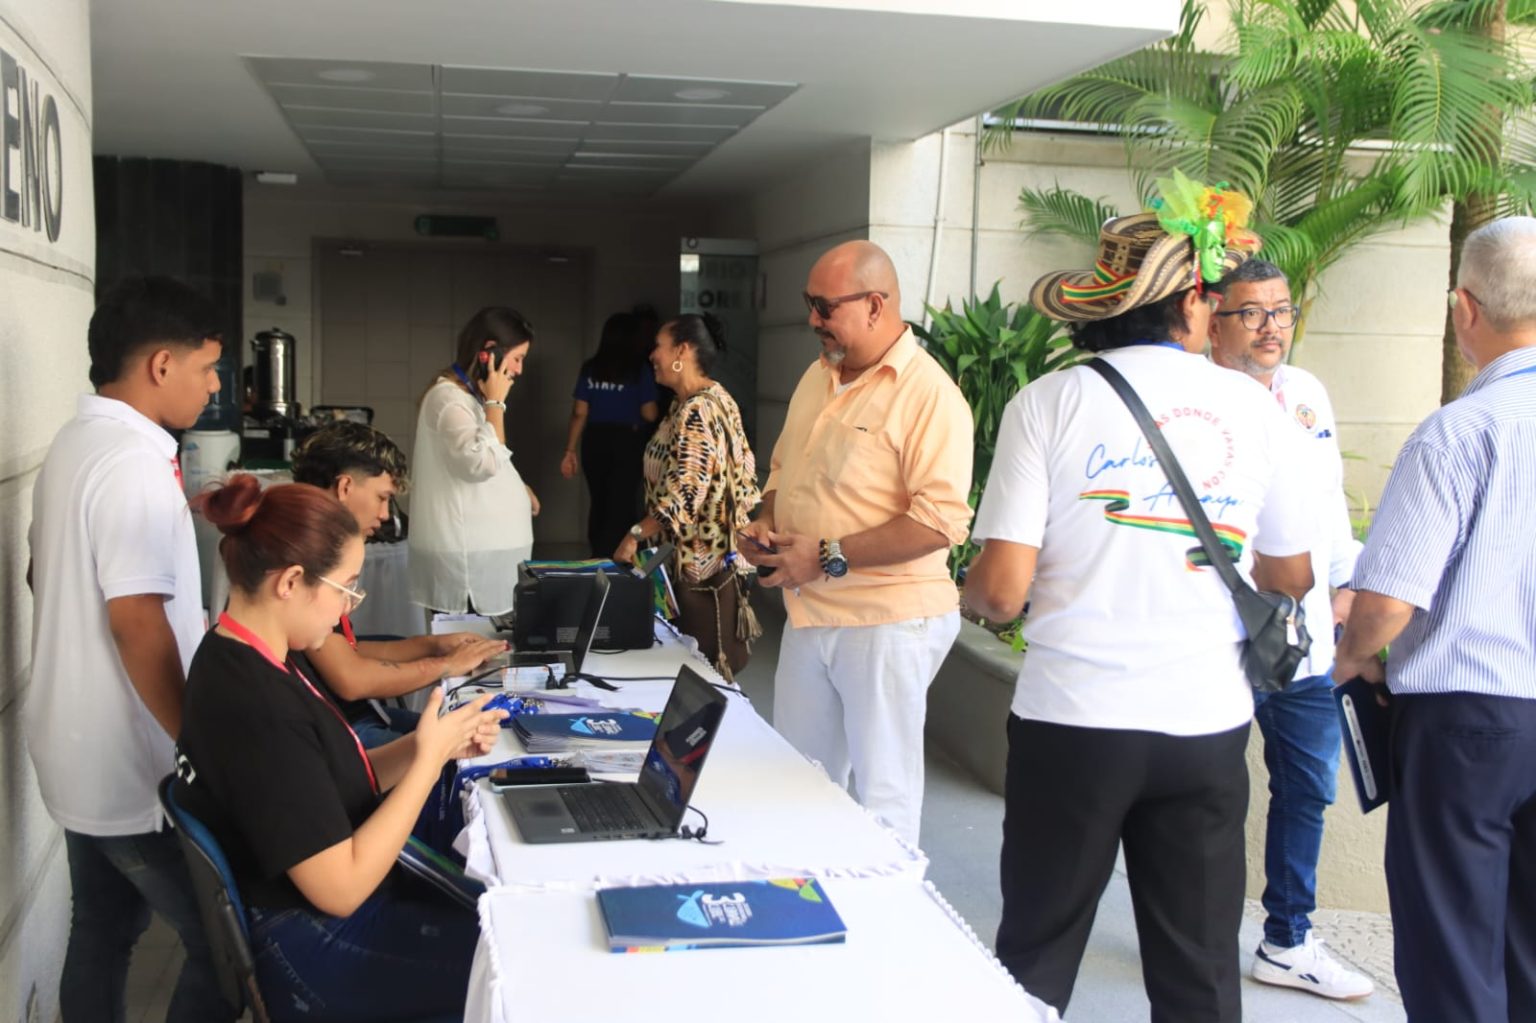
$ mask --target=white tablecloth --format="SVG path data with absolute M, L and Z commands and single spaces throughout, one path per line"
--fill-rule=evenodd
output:
M 731 694 L 719 736 L 702 771 L 691 803 L 709 816 L 708 837 L 721 845 L 676 840 L 573 843 L 529 845 L 522 842 L 501 798 L 482 781 L 465 801 L 467 827 L 458 844 L 473 874 L 490 884 L 542 889 L 804 875 L 823 877 L 901 876 L 922 879 L 928 859 L 871 816 L 769 726 L 742 694 Z M 711 681 L 722 681 L 703 661 L 694 658 L 664 627 L 657 630 L 667 641 L 647 650 L 588 657 L 583 670 L 602 677 L 663 676 L 672 680 L 685 660 Z M 582 684 L 575 691 L 603 699 L 608 705 L 660 711 L 666 701 L 672 682 L 617 681 L 622 690 L 611 694 Z M 500 760 L 524 753 L 510 731 L 504 731 L 498 749 L 481 762 Z M 702 823 L 691 813 L 689 824 Z
M 1005 1021 L 1009 1023 L 1056 1023 L 1057 1014 L 1017 986 L 975 936 L 926 882 L 896 878 L 825 881 L 824 888 L 848 929 L 845 945 L 704 949 L 653 955 L 610 954 L 595 896 L 589 892 L 502 889 L 485 894 L 479 906 L 483 939 L 477 951 L 465 1015 L 466 1023 L 615 1023 L 672 1023 L 680 1019 L 716 1019 L 739 1023 L 818 1023 L 822 1021 Z

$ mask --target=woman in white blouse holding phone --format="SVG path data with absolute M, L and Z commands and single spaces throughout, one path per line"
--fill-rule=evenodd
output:
M 434 610 L 499 615 L 512 609 L 517 564 L 531 556 L 533 515 L 538 514 L 538 501 L 516 471 L 505 432 L 506 399 L 533 342 L 533 328 L 517 311 L 504 307 L 485 307 L 474 315 L 459 334 L 456 362 L 437 375 L 420 402 L 414 451 L 410 569 L 412 602 Z

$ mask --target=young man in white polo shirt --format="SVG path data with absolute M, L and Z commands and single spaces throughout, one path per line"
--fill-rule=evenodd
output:
M 969 605 L 990 619 L 1009 621 L 1031 600 L 1024 631 L 1028 644 L 1011 709 L 1001 869 L 1003 912 L 996 945 L 998 957 L 1028 991 L 1065 1013 L 1098 903 L 1123 844 L 1152 1019 L 1190 1023 L 1235 1023 L 1242 1016 L 1237 940 L 1244 890 L 1245 747 L 1254 702 L 1238 658 L 1242 633 L 1230 592 L 1210 564 L 1160 464 L 1125 405 L 1093 368 L 1080 366 L 1045 376 L 1021 390 L 1004 411 L 995 456 L 972 535 L 984 549 L 970 567 L 964 592 Z M 1241 262 L 1258 242 L 1237 223 L 1206 215 L 1194 237 L 1144 214 L 1106 222 L 1094 269 L 1053 273 L 1035 284 L 1030 301 L 1044 313 L 1069 322 L 1075 346 L 1095 352 L 1124 377 L 1146 405 L 1237 565 L 1262 588 L 1299 596 L 1311 586 L 1306 509 L 1290 450 L 1299 440 L 1260 387 L 1203 359 L 1212 299 L 1204 287 Z M 1218 211 L 1242 205 L 1219 191 L 1211 203 Z
M 1348 1000 L 1368 996 L 1374 989 L 1369 978 L 1338 963 L 1313 936 L 1309 915 L 1316 909 L 1316 877 L 1326 807 L 1334 802 L 1341 743 L 1340 727 L 1333 695 L 1334 624 L 1345 620 L 1354 593 L 1348 589 L 1362 545 L 1354 537 L 1343 488 L 1343 468 L 1331 403 L 1322 382 L 1306 371 L 1286 363 L 1298 314 L 1284 273 L 1273 264 L 1257 258 L 1244 263 L 1211 289 L 1223 299 L 1210 324 L 1211 358 L 1218 365 L 1247 374 L 1266 388 L 1303 440 L 1297 451 L 1309 490 L 1308 507 L 1314 527 L 1311 551 L 1315 584 L 1303 603 L 1313 645 L 1291 684 L 1283 692 L 1255 695 L 1255 717 L 1262 731 L 1271 798 L 1267 816 L 1263 904 L 1267 912 L 1262 943 L 1255 952 L 1252 977 L 1266 983 L 1299 988 L 1329 998 Z M 1340 587 L 1331 600 L 1329 586 Z
M 28 746 L 45 804 L 64 829 L 72 887 L 72 923 L 61 982 L 61 1011 L 65 1023 L 123 1018 L 129 957 L 153 910 L 177 929 L 188 954 L 166 1017 L 174 1023 L 216 1023 L 236 1017 L 219 992 L 184 858 L 158 804 L 157 783 L 172 770 L 173 743 L 180 729 L 185 670 L 204 632 L 199 568 L 189 508 L 182 491 L 173 430 L 191 427 L 219 385 L 215 366 L 222 352 L 218 312 L 207 300 L 175 280 L 152 278 L 124 281 L 104 298 L 89 323 L 90 379 L 97 393 L 80 396 L 77 415 L 58 432 L 37 478 L 29 539 L 35 599 L 32 678 L 23 709 Z

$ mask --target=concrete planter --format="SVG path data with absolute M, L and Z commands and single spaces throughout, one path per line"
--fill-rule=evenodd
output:
M 927 743 L 964 767 L 986 786 L 999 794 L 1003 793 L 1007 751 L 1006 722 L 1022 657 L 985 629 L 969 621 L 962 621 L 959 635 L 929 691 L 925 735 Z

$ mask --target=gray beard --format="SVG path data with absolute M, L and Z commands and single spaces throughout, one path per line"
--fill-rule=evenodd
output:
M 843 362 L 846 357 L 846 350 L 841 349 L 824 350 L 824 357 L 828 363 L 834 366 L 838 366 Z

